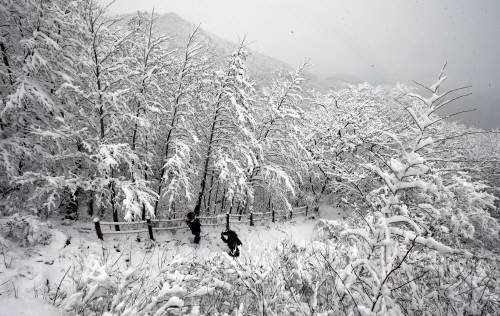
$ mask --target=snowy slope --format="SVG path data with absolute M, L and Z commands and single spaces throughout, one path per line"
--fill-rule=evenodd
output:
M 60 286 L 61 292 L 75 283 L 71 280 L 82 276 L 73 273 L 76 267 L 89 257 L 94 256 L 122 271 L 126 270 L 130 267 L 141 267 L 146 266 L 154 273 L 162 271 L 168 264 L 178 258 L 202 263 L 214 257 L 223 257 L 228 248 L 220 239 L 220 234 L 224 227 L 202 227 L 202 236 L 200 245 L 191 244 L 193 237 L 189 230 L 156 233 L 156 243 L 151 243 L 145 234 L 141 234 L 139 242 L 136 235 L 106 235 L 104 242 L 98 240 L 93 229 L 93 224 L 89 222 L 77 222 L 70 226 L 63 222 L 53 223 L 51 243 L 45 246 L 39 245 L 32 247 L 22 248 L 5 239 L 0 240 L 9 250 L 5 252 L 7 264 L 0 266 L 0 307 L 0 315 L 29 315 L 23 312 L 37 310 L 40 315 L 61 315 L 52 305 L 53 297 L 48 295 Z M 315 238 L 315 230 L 317 219 L 298 217 L 290 221 L 262 224 L 251 227 L 246 223 L 234 224 L 231 228 L 237 232 L 242 242 L 240 262 L 257 262 L 266 266 L 267 258 L 271 258 L 283 241 L 292 240 L 299 246 L 307 247 Z M 319 216 L 332 220 L 336 220 L 346 216 L 342 210 L 322 205 Z
M 251 54 L 248 58 L 247 63 L 248 68 L 253 79 L 260 84 L 269 84 L 277 74 L 283 73 L 287 73 L 293 70 L 293 67 L 281 61 L 260 53 L 251 50 L 251 44 L 249 48 Z M 172 48 L 183 49 L 189 35 L 197 26 L 185 20 L 175 13 L 167 13 L 158 16 L 155 21 L 156 25 L 156 31 L 162 34 L 167 34 L 170 38 L 169 42 Z M 206 31 L 200 28 L 198 39 L 212 52 L 214 56 L 219 62 L 223 62 L 235 49 L 238 44 L 224 39 L 216 35 Z M 132 17 L 132 14 L 121 15 L 126 20 Z
M 55 316 L 64 315 L 57 308 L 40 300 L 22 298 L 18 299 L 11 297 L 0 296 L 0 316 L 29 316 L 33 315 L 42 316 Z
M 4 264 L 0 268 L 0 284 L 4 284 L 1 290 L 7 292 L 12 292 L 7 289 L 14 286 L 19 297 L 29 298 L 42 293 L 49 279 L 49 287 L 55 286 L 75 259 L 92 254 L 105 257 L 110 261 L 116 261 L 118 266 L 137 265 L 142 263 L 147 257 L 150 264 L 159 266 L 161 260 L 166 261 L 178 255 L 188 258 L 201 258 L 216 255 L 220 255 L 227 250 L 227 246 L 221 241 L 220 237 L 223 227 L 202 227 L 201 242 L 198 246 L 191 243 L 193 237 L 188 229 L 175 232 L 164 232 L 155 234 L 157 243 L 151 245 L 146 234 L 139 234 L 141 240 L 137 241 L 137 235 L 106 235 L 104 242 L 98 240 L 93 229 L 93 224 L 89 222 L 84 223 L 78 222 L 71 226 L 55 223 L 50 244 L 46 246 L 39 245 L 29 248 L 21 248 L 4 239 L 1 241 L 8 246 L 7 259 L 10 263 L 8 268 Z M 251 227 L 247 223 L 235 224 L 230 228 L 237 232 L 243 244 L 241 251 L 241 259 L 251 258 L 259 258 L 278 247 L 283 240 L 292 240 L 299 245 L 308 245 L 315 237 L 315 230 L 316 220 L 297 217 L 291 221 L 262 224 Z M 320 217 L 336 220 L 342 214 L 339 210 L 323 206 L 320 210 Z M 66 245 L 68 238 L 71 244 Z

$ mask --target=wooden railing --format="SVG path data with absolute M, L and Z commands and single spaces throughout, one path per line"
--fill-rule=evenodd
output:
M 186 218 L 162 219 L 152 219 L 147 216 L 145 221 L 119 222 L 101 222 L 97 216 L 94 220 L 95 230 L 98 238 L 104 240 L 104 235 L 129 234 L 148 233 L 150 239 L 155 240 L 153 232 L 165 230 L 180 230 L 190 228 L 184 223 Z M 273 209 L 272 211 L 260 213 L 261 212 L 251 212 L 247 214 L 232 214 L 228 213 L 214 216 L 198 216 L 202 226 L 221 226 L 225 225 L 226 229 L 229 230 L 232 224 L 238 224 L 247 223 L 252 226 L 259 222 L 270 221 L 274 222 L 280 219 L 291 219 L 295 216 L 303 214 L 307 216 L 310 208 L 309 206 L 301 206 L 303 207 L 294 208 L 288 212 L 277 212 Z M 116 230 L 102 229 L 103 226 L 110 227 L 114 226 Z M 176 225 L 175 223 L 181 223 Z

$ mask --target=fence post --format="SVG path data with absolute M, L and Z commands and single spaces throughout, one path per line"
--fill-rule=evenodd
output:
M 272 214 L 272 221 L 274 224 L 275 220 L 275 211 L 273 207 L 271 208 Z
M 100 221 L 98 217 L 95 217 L 93 221 L 94 221 L 95 228 L 98 239 L 103 240 L 103 236 L 102 231 L 100 225 Z
M 254 226 L 253 219 L 253 212 L 250 212 L 250 226 Z
M 230 228 L 229 223 L 230 225 L 230 214 L 228 213 L 226 213 L 226 230 L 229 230 Z
M 305 213 L 307 219 L 308 212 L 308 209 L 309 207 L 307 204 L 306 209 Z
M 292 219 L 293 213 L 293 207 L 290 211 L 290 219 Z
M 154 239 L 152 226 L 151 217 L 149 216 L 147 216 L 146 219 L 148 230 L 149 235 L 150 239 L 154 241 L 156 239 Z

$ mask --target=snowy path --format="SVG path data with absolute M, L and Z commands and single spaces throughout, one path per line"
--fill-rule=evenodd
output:
M 236 231 L 243 244 L 241 248 L 241 258 L 260 258 L 272 251 L 280 244 L 282 240 L 289 239 L 304 247 L 314 238 L 314 227 L 317 221 L 309 219 L 298 218 L 289 222 L 270 223 L 266 225 L 249 226 L 248 224 L 235 224 L 230 228 Z M 149 261 L 169 260 L 178 255 L 189 260 L 199 260 L 216 255 L 220 255 L 228 250 L 227 245 L 223 243 L 219 236 L 224 227 L 202 227 L 202 231 L 200 245 L 192 244 L 193 236 L 188 229 L 175 232 L 164 232 L 155 234 L 158 247 L 153 248 L 147 255 Z M 104 244 L 107 249 L 118 249 L 125 252 L 133 264 L 137 264 L 144 261 L 145 250 L 144 241 L 137 243 L 135 234 L 131 236 L 120 236 L 112 237 L 106 236 Z
M 230 228 L 236 232 L 243 244 L 241 248 L 241 258 L 260 258 L 265 257 L 266 253 L 274 252 L 283 240 L 291 240 L 299 246 L 306 246 L 315 238 L 315 226 L 318 220 L 312 219 L 306 219 L 303 215 L 290 221 L 264 224 L 260 223 L 252 227 L 247 223 L 235 224 Z M 188 229 L 175 232 L 169 232 L 155 233 L 155 237 L 159 245 L 156 250 L 160 256 L 174 258 L 177 254 L 187 258 L 196 258 L 200 259 L 222 253 L 228 250 L 227 245 L 220 240 L 220 233 L 224 230 L 224 226 L 208 227 L 202 227 L 201 241 L 199 246 L 192 244 L 193 236 Z M 123 248 L 134 253 L 143 253 L 144 243 L 136 243 L 136 235 L 115 237 L 105 236 L 105 243 L 108 247 Z M 331 220 L 342 220 L 346 215 L 341 210 L 328 206 L 323 205 L 320 209 L 319 217 Z M 132 263 L 143 260 L 142 258 L 131 258 Z M 146 233 L 142 239 L 147 239 Z

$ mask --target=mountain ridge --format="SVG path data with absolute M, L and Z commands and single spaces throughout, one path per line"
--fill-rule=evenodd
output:
M 247 47 L 249 55 L 246 61 L 250 76 L 256 83 L 256 87 L 266 86 L 270 84 L 277 78 L 294 71 L 297 65 L 291 65 L 283 61 Z M 171 36 L 170 44 L 172 48 L 183 49 L 190 34 L 197 26 L 185 19 L 175 12 L 167 12 L 169 13 L 155 14 L 155 32 L 165 34 Z M 325 92 L 331 89 L 336 89 L 344 87 L 350 84 L 363 82 L 348 75 L 334 75 L 323 77 L 311 72 L 306 69 L 304 75 L 305 80 L 304 85 L 305 88 Z M 199 29 L 199 41 L 206 46 L 221 63 L 237 48 L 238 44 L 206 30 L 200 24 Z M 149 13 L 144 11 L 134 12 L 117 16 L 127 21 L 139 13 Z
M 247 67 L 250 73 L 251 77 L 257 80 L 257 82 L 270 83 L 273 79 L 281 74 L 288 73 L 294 70 L 294 67 L 282 61 L 248 48 L 249 54 L 247 61 Z M 183 48 L 187 40 L 189 35 L 197 26 L 173 12 L 155 15 L 155 24 L 154 28 L 157 33 L 165 34 L 171 37 L 170 45 L 174 48 Z M 200 25 L 198 38 L 200 42 L 215 53 L 214 55 L 220 58 L 221 62 L 237 48 L 237 44 L 221 37 L 204 29 Z M 126 20 L 131 18 L 138 13 L 121 14 L 118 16 Z

